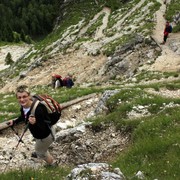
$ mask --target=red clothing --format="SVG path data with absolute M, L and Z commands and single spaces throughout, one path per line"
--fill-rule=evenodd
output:
M 163 44 L 165 44 L 169 34 L 169 30 L 170 26 L 169 22 L 166 22 L 166 25 L 164 31 L 164 36 L 163 41 L 164 39 Z
M 169 32 L 169 25 L 166 25 L 165 29 L 164 30 L 164 35 L 167 36 L 168 36 Z

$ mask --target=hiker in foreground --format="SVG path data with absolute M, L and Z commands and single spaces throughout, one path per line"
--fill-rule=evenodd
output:
M 54 139 L 54 127 L 49 125 L 46 121 L 50 120 L 50 116 L 47 111 L 46 107 L 42 103 L 38 103 L 34 113 L 32 114 L 31 112 L 33 108 L 34 102 L 32 99 L 30 92 L 27 86 L 23 85 L 16 88 L 16 97 L 21 107 L 21 116 L 15 120 L 14 121 L 10 121 L 10 126 L 12 126 L 18 123 L 23 121 L 24 122 L 28 125 L 28 128 L 35 139 L 36 143 L 35 144 L 35 152 L 32 153 L 32 157 L 38 157 L 44 160 L 47 164 L 48 165 L 52 166 L 56 165 L 56 164 L 52 156 L 49 152 L 48 150 L 49 146 L 53 143 Z

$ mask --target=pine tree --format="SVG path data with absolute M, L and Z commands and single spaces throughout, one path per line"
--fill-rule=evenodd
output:
M 21 36 L 21 40 L 25 42 L 25 34 L 23 28 L 20 35 Z
M 5 61 L 5 65 L 11 65 L 15 62 L 12 60 L 12 57 L 9 51 L 8 54 L 6 56 Z

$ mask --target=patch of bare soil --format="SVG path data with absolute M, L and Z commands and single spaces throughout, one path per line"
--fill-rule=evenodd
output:
M 75 52 L 74 52 L 64 55 L 60 54 L 56 54 L 52 59 L 50 59 L 46 62 L 40 67 L 35 69 L 28 73 L 26 78 L 19 80 L 18 78 L 13 80 L 13 82 L 9 83 L 6 84 L 0 91 L 1 92 L 10 92 L 14 91 L 16 87 L 22 84 L 25 84 L 29 86 L 33 85 L 47 85 L 51 83 L 51 77 L 53 73 L 55 73 L 60 74 L 63 78 L 67 76 L 68 72 L 69 73 L 73 74 L 73 78 L 75 81 L 75 86 L 85 84 L 89 82 L 95 82 L 102 79 L 101 75 L 98 74 L 98 70 L 104 65 L 107 59 L 108 58 L 103 55 L 95 56 L 90 56 L 84 53 L 84 52 L 80 50 Z
M 9 67 L 9 65 L 5 65 L 5 59 L 8 53 L 10 53 L 13 61 L 15 62 L 24 54 L 29 50 L 30 46 L 25 44 L 24 44 L 20 46 L 17 45 L 13 46 L 4 46 L 0 47 L 0 70 L 2 70 L 8 67 Z

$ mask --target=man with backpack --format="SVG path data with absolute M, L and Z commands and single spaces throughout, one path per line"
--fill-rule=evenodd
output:
M 10 121 L 9 125 L 12 126 L 19 123 L 19 122 L 23 122 L 26 124 L 32 135 L 35 139 L 36 143 L 35 144 L 35 152 L 31 155 L 34 155 L 31 157 L 36 157 L 36 156 L 44 160 L 47 164 L 48 165 L 52 166 L 56 165 L 52 156 L 49 152 L 48 150 L 49 146 L 53 143 L 54 139 L 54 135 L 55 131 L 53 126 L 50 126 L 52 125 L 47 122 L 51 122 L 51 118 L 56 116 L 53 115 L 55 114 L 50 115 L 45 105 L 36 100 L 37 101 L 33 100 L 29 90 L 27 86 L 23 85 L 16 88 L 16 97 L 21 107 L 21 113 L 20 117 L 15 120 L 11 121 Z M 60 119 L 60 115 L 59 113 L 59 117 Z M 35 108 L 33 107 L 36 106 Z
M 169 33 L 173 32 L 172 31 L 172 27 L 168 21 L 167 20 L 164 31 L 164 36 L 162 44 L 165 44 L 167 40 Z

